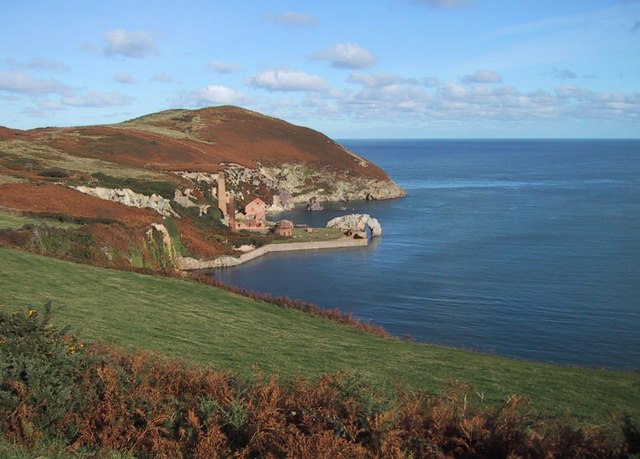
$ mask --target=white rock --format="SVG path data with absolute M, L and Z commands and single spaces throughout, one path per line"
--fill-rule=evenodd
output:
M 137 193 L 128 188 L 120 189 L 115 189 L 100 187 L 94 187 L 78 186 L 73 188 L 83 193 L 97 197 L 101 199 L 117 202 L 130 207 L 143 208 L 148 208 L 153 210 L 163 216 L 170 217 L 180 217 L 172 208 L 169 200 L 159 195 L 155 194 L 149 196 Z
M 377 219 L 374 218 L 367 214 L 351 214 L 348 215 L 337 217 L 329 221 L 326 226 L 328 228 L 336 228 L 345 231 L 351 231 L 358 232 L 365 231 L 365 227 L 369 227 L 372 236 L 380 236 L 382 232 L 381 226 Z

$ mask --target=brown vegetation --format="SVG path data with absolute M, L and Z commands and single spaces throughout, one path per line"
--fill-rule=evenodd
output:
M 53 184 L 15 183 L 0 184 L 0 206 L 12 209 L 35 214 L 46 214 L 57 213 L 75 217 L 111 219 L 135 227 L 145 226 L 161 219 L 158 215 L 148 210 L 130 207 L 84 194 L 80 192 L 67 187 Z
M 258 373 L 252 382 L 228 372 L 193 367 L 144 354 L 130 354 L 101 345 L 88 345 L 51 327 L 48 309 L 41 320 L 35 310 L 11 314 L 0 310 L 0 337 L 3 348 L 0 385 L 0 430 L 8 441 L 34 446 L 49 439 L 67 444 L 69 449 L 118 450 L 140 457 L 205 458 L 222 457 L 371 458 L 432 457 L 498 458 L 515 457 L 538 458 L 622 458 L 638 451 L 638 429 L 628 418 L 606 426 L 580 428 L 561 421 L 543 422 L 525 399 L 514 395 L 499 406 L 485 406 L 462 386 L 451 386 L 438 395 L 409 391 L 399 387 L 392 390 L 372 387 L 355 373 L 326 374 L 315 382 L 301 378 L 287 383 L 274 378 L 266 380 Z
M 172 110 L 143 117 L 116 125 L 75 128 L 51 128 L 28 131 L 17 131 L 4 128 L 0 133 L 0 140 L 27 140 L 33 144 L 42 144 L 74 156 L 94 158 L 137 167 L 168 171 L 183 170 L 217 172 L 223 163 L 234 163 L 253 168 L 258 162 L 264 164 L 280 164 L 290 162 L 302 162 L 364 177 L 384 180 L 388 178 L 382 170 L 373 164 L 362 165 L 361 160 L 324 135 L 311 129 L 294 125 L 278 119 L 233 106 L 222 106 L 190 111 L 184 110 Z

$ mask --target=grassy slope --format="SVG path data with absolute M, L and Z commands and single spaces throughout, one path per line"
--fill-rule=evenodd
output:
M 27 224 L 31 224 L 38 225 L 45 224 L 49 226 L 60 227 L 65 227 L 65 228 L 77 226 L 69 223 L 64 223 L 50 219 L 42 219 L 16 214 L 17 213 L 6 212 L 0 209 L 0 229 L 5 228 L 20 228 Z
M 452 379 L 466 381 L 489 401 L 501 400 L 513 393 L 529 396 L 537 407 L 555 414 L 571 411 L 577 419 L 601 422 L 613 411 L 627 410 L 637 417 L 640 413 L 640 374 L 572 368 L 517 361 L 486 355 L 375 337 L 345 326 L 255 301 L 208 286 L 178 280 L 100 269 L 0 248 L 0 302 L 17 307 L 40 306 L 49 298 L 58 306 L 55 317 L 59 325 L 70 324 L 84 337 L 93 337 L 131 347 L 138 347 L 242 372 L 251 371 L 251 366 L 257 364 L 263 371 L 289 377 L 295 374 L 312 377 L 324 372 L 350 368 L 357 370 L 376 382 L 399 381 L 415 388 L 436 391 Z

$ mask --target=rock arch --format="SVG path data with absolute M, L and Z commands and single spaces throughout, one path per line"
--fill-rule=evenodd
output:
M 335 228 L 346 232 L 350 231 L 358 232 L 365 231 L 366 226 L 370 229 L 372 237 L 376 237 L 381 236 L 382 232 L 381 226 L 377 219 L 374 218 L 367 214 L 351 214 L 343 216 L 337 217 L 329 221 L 326 226 L 328 228 Z

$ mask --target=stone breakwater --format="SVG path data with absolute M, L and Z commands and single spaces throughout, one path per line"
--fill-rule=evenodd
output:
M 184 271 L 201 270 L 236 266 L 247 262 L 270 253 L 293 251 L 316 250 L 357 247 L 367 246 L 369 241 L 366 239 L 356 239 L 344 237 L 339 239 L 329 241 L 301 242 L 269 244 L 258 248 L 250 252 L 241 255 L 237 257 L 229 256 L 220 257 L 213 260 L 200 260 L 189 257 L 178 257 L 176 261 L 177 268 Z

